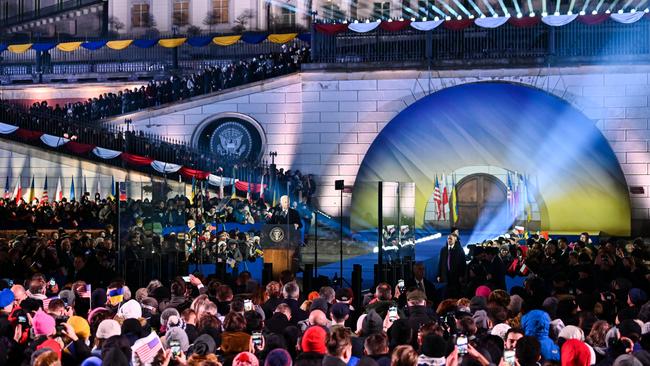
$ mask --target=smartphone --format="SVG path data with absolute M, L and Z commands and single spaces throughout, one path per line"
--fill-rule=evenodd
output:
M 18 323 L 21 324 L 26 324 L 28 321 L 28 319 L 24 316 L 18 316 Z
M 393 321 L 397 320 L 399 317 L 397 307 L 393 306 L 391 307 L 390 307 L 388 311 L 388 315 L 390 320 Z
M 404 291 L 405 285 L 405 283 L 403 279 L 400 279 L 397 284 L 397 286 L 400 291 Z
M 172 353 L 172 357 L 176 357 L 180 355 L 181 351 L 181 349 L 180 342 L 176 341 L 170 341 L 169 344 L 170 349 Z
M 253 310 L 253 304 L 251 300 L 249 299 L 245 299 L 244 302 L 244 311 L 248 312 Z
M 262 333 L 258 332 L 253 332 L 252 335 L 252 341 L 255 346 L 261 347 L 262 345 Z
M 456 344 L 456 346 L 458 350 L 458 354 L 461 355 L 466 355 L 468 352 L 468 338 L 464 335 L 462 334 L 457 337 Z
M 182 278 L 184 281 L 189 283 L 190 281 L 190 276 L 183 276 Z
M 49 286 L 52 287 L 54 287 L 56 284 L 56 282 L 54 278 L 51 278 L 49 282 Z
M 505 350 L 504 353 L 504 361 L 510 366 L 514 366 L 515 364 L 515 351 L 513 350 Z

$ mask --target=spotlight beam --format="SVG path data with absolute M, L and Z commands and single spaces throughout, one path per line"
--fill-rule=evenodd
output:
M 557 0 L 556 2 L 555 13 L 553 14 L 558 15 L 559 15 L 560 10 L 561 0 Z M 573 3 L 574 0 L 572 0 Z
M 630 0 L 626 1 L 626 2 L 621 9 L 624 10 L 626 10 L 631 4 L 634 0 Z
M 590 2 L 590 0 L 586 0 L 584 4 L 583 5 L 581 12 L 581 13 L 585 14 L 587 10 Z
M 486 16 L 485 15 L 473 0 L 468 0 L 468 1 L 473 8 L 479 16 L 480 17 Z
M 597 14 L 598 12 L 599 11 L 601 6 L 603 5 L 604 1 L 605 0 L 600 0 L 597 5 L 595 9 L 594 10 Z
M 573 14 L 573 10 L 575 5 L 575 0 L 571 0 L 568 12 L 569 15 Z M 560 1 L 558 1 L 558 6 L 557 11 L 559 11 L 559 5 Z
M 473 17 L 473 16 L 464 5 L 463 5 L 457 0 L 453 0 L 456 5 L 457 5 L 459 9 L 469 17 Z
M 504 0 L 498 0 L 499 3 L 502 10 L 504 14 L 504 16 L 508 16 L 509 14 L 508 10 L 503 1 Z
M 609 7 L 607 11 L 612 12 L 619 1 L 620 0 L 614 0 Z
M 521 10 L 517 0 L 512 0 L 515 8 L 516 14 L 521 14 Z
M 497 14 L 493 7 L 491 5 L 488 0 L 482 0 L 483 4 L 489 9 L 491 15 L 493 16 L 497 16 Z M 529 0 L 527 1 L 531 1 L 533 0 Z
M 635 7 L 634 9 L 638 9 L 637 10 L 646 4 L 648 0 L 641 0 Z
M 532 0 L 527 0 L 528 12 L 530 13 L 534 13 L 534 9 L 533 7 Z
M 546 0 L 542 0 L 542 16 L 545 16 L 547 13 L 547 2 Z
M 445 2 L 440 0 L 435 0 L 442 4 L 444 8 L 456 17 L 458 16 L 458 13 L 446 3 Z M 438 8 L 434 5 L 431 5 L 431 6 L 434 10 L 439 12 L 439 14 L 444 14 L 443 16 L 445 17 L 449 16 L 443 12 Z

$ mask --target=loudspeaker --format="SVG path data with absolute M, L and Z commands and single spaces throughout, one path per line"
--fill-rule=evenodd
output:
M 335 190 L 343 190 L 344 188 L 344 180 L 335 180 Z

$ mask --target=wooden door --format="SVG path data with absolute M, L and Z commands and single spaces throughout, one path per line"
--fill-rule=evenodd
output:
M 497 178 L 491 175 L 485 174 L 474 174 L 464 178 L 457 184 L 458 214 L 458 227 L 463 230 L 470 230 L 475 227 L 481 215 L 486 215 L 491 218 L 498 216 L 499 220 L 507 220 L 507 209 L 504 209 L 506 204 L 507 195 L 505 185 Z

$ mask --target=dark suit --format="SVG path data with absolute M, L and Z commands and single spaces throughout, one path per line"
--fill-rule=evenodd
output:
M 290 224 L 288 225 L 298 224 L 298 228 L 302 228 L 302 224 L 299 213 L 294 209 L 290 208 L 289 207 L 287 211 L 283 211 L 281 206 L 276 206 L 273 210 L 272 218 L 266 223 L 271 224 L 276 224 L 283 225 Z
M 447 244 L 441 249 L 439 258 L 438 269 L 438 277 L 440 278 L 440 282 L 447 283 L 446 297 L 454 297 L 461 293 L 460 288 L 461 279 L 465 276 L 466 269 L 465 254 L 460 244 L 456 243 L 450 252 Z
M 427 297 L 427 300 L 434 304 L 437 304 L 437 300 L 436 291 L 435 285 L 430 281 L 425 278 L 422 279 L 424 285 L 423 289 Z M 405 286 L 406 290 L 410 290 L 418 288 L 419 289 L 418 283 L 417 283 L 415 278 L 411 278 L 405 282 Z

